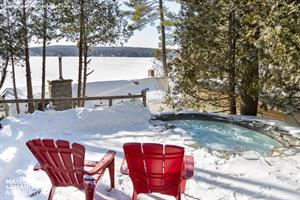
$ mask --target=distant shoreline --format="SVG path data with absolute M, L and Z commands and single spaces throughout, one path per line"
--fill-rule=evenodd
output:
M 154 48 L 132 47 L 93 47 L 89 52 L 89 57 L 155 57 L 155 52 L 158 50 Z M 78 49 L 76 46 L 72 45 L 56 45 L 52 46 L 48 46 L 46 52 L 46 56 L 48 57 L 53 56 L 53 57 L 57 56 L 70 57 L 77 57 L 78 55 Z M 42 47 L 31 47 L 30 50 L 30 56 L 42 56 Z
M 100 57 L 105 58 L 156 58 L 153 56 L 89 56 L 89 58 L 102 58 Z M 42 57 L 42 55 L 30 55 L 30 57 Z M 48 55 L 45 57 L 57 57 L 60 55 Z M 71 56 L 66 55 L 68 56 L 61 56 L 64 57 L 77 57 L 79 56 L 75 56 L 69 55 Z

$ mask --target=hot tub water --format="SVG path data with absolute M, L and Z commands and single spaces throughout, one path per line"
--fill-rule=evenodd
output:
M 173 120 L 168 122 L 174 125 L 179 128 L 183 129 L 190 133 L 197 143 L 210 149 L 232 151 L 248 151 L 250 150 L 255 151 L 263 155 L 270 155 L 273 148 L 282 146 L 280 143 L 271 138 L 267 136 L 252 130 L 240 126 L 227 123 L 210 121 L 202 120 Z

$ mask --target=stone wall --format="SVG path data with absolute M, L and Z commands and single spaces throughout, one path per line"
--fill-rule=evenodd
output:
M 290 114 L 287 114 L 286 117 L 285 121 L 289 123 L 290 124 L 300 126 L 300 113 L 294 113 Z
M 48 81 L 49 85 L 49 97 L 52 98 L 61 98 L 72 97 L 72 80 L 68 79 L 66 80 L 58 80 Z M 53 102 L 54 106 L 54 109 L 58 111 L 69 109 L 73 108 L 72 107 L 72 102 Z

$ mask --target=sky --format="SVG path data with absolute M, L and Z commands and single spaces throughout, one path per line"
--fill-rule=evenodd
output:
M 159 43 L 159 34 L 157 29 L 156 26 L 152 26 L 148 25 L 147 27 L 140 31 L 135 31 L 133 36 L 129 39 L 127 43 L 123 43 L 125 44 L 122 46 L 137 47 L 144 47 L 157 48 Z M 50 46 L 51 45 L 72 45 L 76 44 L 72 42 L 68 42 L 64 40 L 62 40 L 58 42 L 51 42 Z M 30 46 L 41 46 L 41 44 L 33 44 Z
M 124 46 L 142 47 L 146 47 L 157 48 L 159 44 L 159 33 L 156 27 L 158 24 L 158 22 L 155 26 L 151 26 L 149 25 L 144 29 L 140 31 L 135 31 L 134 35 L 132 36 Z M 166 2 L 165 4 L 168 9 L 173 12 L 178 12 L 180 8 L 180 5 L 176 3 L 172 2 L 164 1 Z
M 129 39 L 127 43 L 124 44 L 124 46 L 142 47 L 146 47 L 157 48 L 159 43 L 159 34 L 157 29 L 156 26 L 149 26 L 149 24 L 146 28 L 140 31 L 135 31 L 134 35 Z
M 159 35 L 158 31 L 156 27 L 158 24 L 157 22 L 156 25 L 153 26 L 147 25 L 143 30 L 139 31 L 135 31 L 133 36 L 129 39 L 127 43 L 123 43 L 125 44 L 122 46 L 139 47 L 144 47 L 157 48 L 159 44 Z M 166 5 L 170 11 L 177 12 L 179 9 L 179 5 L 175 3 L 173 3 L 167 2 Z M 51 45 L 73 45 L 75 44 L 71 42 L 67 42 L 63 40 L 62 40 L 58 42 L 51 42 Z M 31 46 L 41 46 L 41 44 L 31 44 Z

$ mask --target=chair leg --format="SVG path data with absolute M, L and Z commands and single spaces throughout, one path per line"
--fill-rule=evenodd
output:
M 56 189 L 56 186 L 52 186 L 48 197 L 48 200 L 52 200 Z
M 183 193 L 184 193 L 186 185 L 186 180 L 182 180 L 180 186 L 180 192 Z
M 137 200 L 137 197 L 138 195 L 134 189 L 133 191 L 132 200 Z
M 181 200 L 181 193 L 183 193 L 185 188 L 186 180 L 182 180 L 181 184 L 179 185 L 177 194 L 176 199 L 177 200 Z
M 111 189 L 114 188 L 115 188 L 115 173 L 114 166 L 115 168 L 114 163 L 114 158 L 109 165 L 108 167 L 109 171 L 110 180 L 111 184 Z
M 86 200 L 93 200 L 94 195 L 95 185 L 94 183 L 89 183 L 85 185 L 85 192 Z

